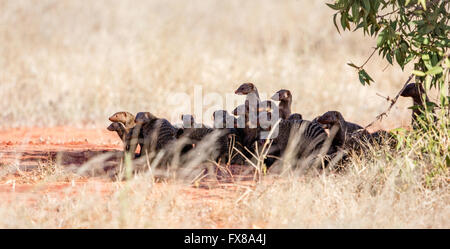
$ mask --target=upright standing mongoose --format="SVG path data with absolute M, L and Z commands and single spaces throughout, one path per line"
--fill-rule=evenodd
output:
M 280 118 L 284 119 L 288 119 L 291 113 L 292 96 L 290 91 L 285 89 L 282 89 L 277 92 L 271 97 L 272 100 L 279 101 L 279 108 Z
M 214 127 L 218 129 L 225 129 L 225 135 L 228 135 L 229 140 L 228 146 L 232 146 L 241 152 L 245 153 L 246 151 L 243 146 L 243 141 L 245 138 L 245 129 L 238 128 L 238 119 L 231 115 L 225 110 L 218 110 L 213 113 Z M 245 159 L 238 153 L 234 153 L 233 148 L 228 147 L 229 151 L 233 154 L 231 161 L 231 163 L 244 163 Z
M 247 102 L 239 106 L 234 109 L 233 112 L 234 115 L 238 115 L 237 122 L 237 129 L 236 127 L 237 132 L 241 134 L 242 145 L 248 148 L 252 147 L 254 143 L 258 138 L 258 117 L 254 118 L 255 119 L 250 118 L 250 107 L 249 102 Z M 240 113 L 244 112 L 244 114 Z
M 128 133 L 130 129 L 134 127 L 135 125 L 135 116 L 132 114 L 128 112 L 122 111 L 123 112 L 118 112 L 109 117 L 109 120 L 112 122 L 118 122 L 122 123 L 125 127 L 126 132 Z
M 253 83 L 243 83 L 235 92 L 235 94 L 240 95 L 246 95 L 245 105 L 247 106 L 248 104 L 248 117 L 250 121 L 250 126 L 256 126 L 256 121 L 258 117 L 258 110 L 260 102 L 260 99 L 258 91 L 256 87 Z
M 123 142 L 125 141 L 125 138 L 126 132 L 125 128 L 122 123 L 116 122 L 112 122 L 107 128 L 107 130 L 111 131 L 115 131 Z
M 404 89 L 401 93 L 400 95 L 403 97 L 410 97 L 413 99 L 413 103 L 415 107 L 412 112 L 412 118 L 411 122 L 414 128 L 417 124 L 417 118 L 423 115 L 425 109 L 425 105 L 429 104 L 429 103 L 435 106 L 436 104 L 432 102 L 430 102 L 428 97 L 425 92 L 425 90 L 422 85 L 423 84 L 417 83 L 409 83 Z
M 290 91 L 285 89 L 281 89 L 272 96 L 271 99 L 279 102 L 278 108 L 281 120 L 282 119 L 286 119 L 297 120 L 295 119 L 301 120 L 302 118 L 301 114 L 297 113 L 291 114 L 292 96 L 291 92 Z
M 335 136 L 333 140 L 333 145 L 341 147 L 343 146 L 353 133 L 359 130 L 364 130 L 363 127 L 357 124 L 345 121 L 341 113 L 337 111 L 328 111 L 322 115 L 317 118 L 317 122 L 321 124 L 326 125 L 331 129 L 335 124 L 337 127 L 337 131 Z

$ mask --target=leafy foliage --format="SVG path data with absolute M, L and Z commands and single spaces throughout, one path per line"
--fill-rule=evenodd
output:
M 441 106 L 448 106 L 448 94 L 443 90 L 449 82 L 450 54 L 449 50 L 450 44 L 450 28 L 449 24 L 450 12 L 450 0 L 337 0 L 326 5 L 337 11 L 333 16 L 333 21 L 339 33 L 338 20 L 343 31 L 350 30 L 354 26 L 353 31 L 362 30 L 365 35 L 376 36 L 377 42 L 374 52 L 376 51 L 392 65 L 397 64 L 403 69 L 410 62 L 414 62 L 414 68 L 412 72 L 415 76 L 417 82 L 424 83 L 426 90 L 435 87 L 441 90 Z M 359 79 L 362 84 L 370 84 L 372 79 L 363 68 L 367 61 L 361 66 L 357 66 L 352 63 L 348 64 L 358 70 Z

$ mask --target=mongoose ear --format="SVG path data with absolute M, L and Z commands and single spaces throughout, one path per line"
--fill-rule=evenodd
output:
M 177 131 L 176 136 L 176 138 L 178 138 L 182 136 L 184 132 L 184 129 L 183 128 L 179 128 Z
M 289 92 L 287 91 L 286 90 L 283 94 L 283 98 L 287 99 L 288 97 L 289 99 Z

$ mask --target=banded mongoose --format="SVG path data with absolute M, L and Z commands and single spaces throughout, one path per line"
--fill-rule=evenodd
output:
M 285 120 L 281 119 L 276 127 L 279 131 L 271 136 L 272 144 L 268 155 L 283 156 L 288 146 L 289 142 L 293 139 L 298 139 L 298 143 L 293 147 L 296 151 L 295 152 L 297 158 L 307 157 L 313 154 L 315 155 L 319 152 L 328 136 L 325 131 L 319 124 L 304 120 Z M 270 124 L 262 124 L 261 127 L 269 127 L 274 125 L 276 121 L 268 121 Z M 267 128 L 261 128 L 267 131 Z M 294 137 L 299 136 L 301 137 Z
M 351 136 L 354 133 L 359 130 L 364 130 L 367 134 L 368 132 L 363 129 L 363 127 L 357 124 L 345 121 L 341 113 L 337 111 L 328 111 L 322 115 L 317 118 L 317 122 L 324 125 L 328 126 L 329 129 L 333 129 L 332 127 L 336 125 L 337 129 L 336 133 L 333 140 L 333 145 L 340 147 L 342 147 Z
M 142 152 L 157 151 L 166 148 L 164 147 L 175 141 L 178 129 L 173 126 L 170 122 L 165 119 L 161 119 L 148 112 L 142 112 L 137 115 L 136 122 L 136 127 L 141 128 L 140 134 L 142 134 L 143 140 L 143 148 L 141 148 L 141 156 Z
M 122 111 L 123 112 L 118 112 L 109 117 L 109 120 L 112 122 L 118 122 L 122 123 L 125 127 L 126 132 L 128 133 L 130 129 L 134 127 L 135 125 L 135 116 L 132 114 L 128 112 Z
M 135 154 L 134 154 L 138 145 L 139 145 L 140 149 L 138 156 L 139 157 L 142 153 L 144 145 L 144 140 L 142 132 L 142 127 L 143 121 L 141 121 L 145 118 L 149 118 L 146 116 L 151 114 L 147 112 L 138 112 L 134 120 L 134 125 L 133 127 L 129 129 L 129 131 L 124 134 L 124 144 L 125 146 L 124 151 L 126 152 L 130 152 L 133 158 L 134 158 Z
M 280 118 L 284 119 L 288 119 L 291 113 L 292 96 L 290 91 L 285 89 L 281 89 L 272 96 L 271 99 L 279 102 L 278 109 L 279 107 Z
M 256 126 L 256 121 L 258 117 L 258 110 L 260 102 L 260 99 L 258 91 L 256 87 L 253 83 L 243 83 L 235 92 L 235 94 L 240 95 L 246 95 L 245 104 L 248 108 L 248 116 L 250 121 L 250 125 L 252 126 Z
M 277 92 L 271 97 L 272 100 L 279 101 L 278 109 L 279 113 L 281 119 L 299 120 L 303 119 L 302 118 L 301 114 L 297 113 L 291 114 L 292 95 L 290 91 L 285 89 L 282 89 Z
M 126 131 L 125 128 L 122 123 L 116 122 L 112 122 L 107 128 L 107 130 L 112 131 L 116 131 L 118 135 L 122 141 L 123 143 L 125 140 Z
M 251 119 L 250 116 L 250 107 L 249 102 L 247 102 L 239 106 L 234 109 L 233 112 L 234 115 L 238 115 L 237 122 L 237 128 L 236 126 L 237 131 L 241 136 L 242 145 L 250 149 L 254 144 L 254 143 L 258 138 L 258 117 Z
M 413 100 L 413 105 L 417 107 L 413 107 L 411 124 L 415 127 L 416 127 L 418 117 L 423 116 L 425 108 L 425 105 L 430 105 L 435 106 L 436 104 L 430 101 L 427 95 L 426 94 L 422 84 L 418 83 L 409 83 L 404 89 L 401 93 L 400 95 L 403 97 L 411 97 Z M 434 110 L 432 110 L 433 112 L 434 114 Z
M 181 131 L 181 130 L 176 134 L 177 138 L 187 138 L 190 144 L 194 145 L 192 148 L 196 147 L 199 143 L 207 141 L 207 137 L 216 135 L 213 148 L 212 159 L 215 160 L 221 158 L 225 159 L 228 155 L 230 143 L 229 139 L 232 134 L 231 129 L 224 128 L 222 129 L 205 128 L 186 128 Z

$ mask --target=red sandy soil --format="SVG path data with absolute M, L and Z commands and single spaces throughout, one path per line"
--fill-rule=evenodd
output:
M 0 169 L 13 165 L 21 170 L 22 174 L 26 174 L 28 170 L 33 170 L 39 163 L 54 159 L 58 154 L 63 156 L 62 163 L 68 165 L 81 165 L 97 154 L 112 151 L 118 151 L 122 149 L 122 143 L 117 134 L 106 130 L 105 128 L 84 129 L 68 127 L 54 127 L 52 128 L 12 128 L 0 130 Z M 33 200 L 32 196 L 38 194 L 53 193 L 59 195 L 70 193 L 75 193 L 77 190 L 76 186 L 86 185 L 88 182 L 86 179 L 78 179 L 74 181 L 64 182 L 21 183 L 20 176 L 14 170 L 0 177 L 0 198 L 4 201 L 10 201 L 19 196 L 26 196 Z M 89 189 L 99 191 L 106 194 L 113 191 L 112 182 L 102 179 L 89 180 Z
M 20 199 L 24 199 L 32 205 L 36 204 L 37 196 L 48 195 L 62 197 L 78 193 L 81 189 L 91 191 L 99 192 L 107 196 L 113 193 L 117 188 L 117 184 L 110 179 L 89 177 L 75 177 L 74 180 L 69 179 L 58 182 L 37 181 L 24 179 L 24 175 L 31 174 L 41 162 L 45 165 L 50 160 L 55 160 L 58 155 L 62 155 L 62 166 L 80 166 L 97 155 L 108 152 L 118 152 L 122 150 L 122 142 L 115 132 L 108 131 L 104 128 L 88 128 L 54 127 L 52 128 L 13 128 L 0 130 L 0 199 L 5 203 Z M 189 201 L 213 203 L 224 199 L 230 191 L 236 190 L 236 185 L 229 183 L 234 179 L 229 179 L 220 183 L 207 181 L 191 187 L 185 186 L 181 188 L 182 195 Z M 164 187 L 163 183 L 156 183 L 155 188 Z M 252 183 L 249 181 L 240 183 L 240 185 L 247 185 Z

